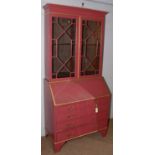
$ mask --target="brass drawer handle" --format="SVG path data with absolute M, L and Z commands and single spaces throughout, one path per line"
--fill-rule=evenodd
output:
M 98 105 L 96 103 L 95 112 L 96 113 L 98 113 Z

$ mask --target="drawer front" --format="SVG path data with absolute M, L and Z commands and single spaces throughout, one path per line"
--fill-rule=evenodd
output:
M 58 122 L 55 123 L 55 131 L 57 132 L 66 130 L 74 128 L 88 124 L 95 124 L 97 123 L 97 119 L 96 115 L 88 115 L 88 116 L 77 118 L 79 119 L 68 120 L 66 121 L 61 123 L 60 121 L 60 123 Z
M 82 125 L 81 126 L 70 129 L 64 131 L 58 132 L 56 134 L 56 140 L 57 142 L 62 141 L 63 141 L 74 138 L 80 136 L 84 135 L 88 133 L 94 132 L 105 128 L 107 127 L 107 120 L 108 122 L 107 118 L 106 120 L 101 119 L 100 121 L 99 119 L 97 123 L 93 123 Z
M 104 98 L 96 99 L 95 101 L 97 108 L 98 106 L 98 111 L 99 113 L 103 111 L 105 112 L 105 111 L 109 112 L 110 106 L 110 97 L 106 97 Z
M 75 119 L 79 116 L 77 114 L 78 108 L 78 104 L 76 103 L 74 104 L 70 104 L 62 106 L 59 106 L 54 108 L 54 112 L 55 122 L 64 122 L 66 120 L 70 120 Z
M 76 113 L 76 112 L 78 109 L 78 104 L 76 103 L 74 104 L 69 104 L 62 106 L 55 107 L 55 112 L 59 114 L 67 115 L 68 113 L 72 114 Z
M 97 124 L 89 124 L 82 126 L 68 130 L 56 133 L 56 140 L 57 142 L 61 141 L 65 140 L 63 141 L 70 139 L 80 136 L 81 136 L 88 133 L 95 131 L 98 129 Z
M 97 121 L 98 129 L 101 129 L 107 127 L 108 123 L 110 109 L 109 102 L 105 103 L 107 102 L 104 102 L 104 98 L 103 100 L 98 100 L 97 107 L 98 105 L 98 113 L 96 113 L 96 117 Z
M 69 139 L 73 138 L 79 135 L 78 132 L 78 131 L 75 127 L 73 130 L 69 130 L 62 132 L 57 133 L 56 136 L 56 140 L 57 142 Z
M 84 101 L 80 103 L 79 104 L 79 112 L 78 110 L 79 115 L 84 116 L 91 115 L 89 114 L 94 114 L 95 110 L 94 112 L 95 107 L 95 103 L 94 100 L 87 100 L 89 101 Z
M 94 114 L 95 110 L 94 111 L 95 107 L 95 104 L 93 100 L 89 100 L 87 101 L 83 101 L 76 103 L 69 104 L 64 106 L 55 107 L 54 113 L 56 123 L 57 122 L 63 122 L 69 120 L 77 119 L 77 118 L 86 116 L 90 114 Z
M 94 131 L 98 130 L 98 128 L 97 123 L 91 123 L 93 124 L 88 124 L 79 128 L 79 135 L 83 135 Z
M 62 122 L 69 120 L 67 121 L 71 120 L 74 120 L 78 118 L 79 117 L 77 113 L 72 114 L 72 113 L 65 114 L 61 113 L 57 113 L 53 116 L 55 117 L 54 120 L 55 118 L 55 123 L 64 123 Z

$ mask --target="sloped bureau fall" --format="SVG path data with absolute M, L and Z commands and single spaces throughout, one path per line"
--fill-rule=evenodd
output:
M 100 132 L 103 137 L 107 134 L 109 116 L 111 95 L 107 85 L 102 75 L 102 71 L 104 40 L 104 24 L 106 12 L 97 11 L 88 9 L 78 8 L 51 4 L 47 4 L 44 6 L 45 12 L 45 78 L 44 83 L 45 105 L 45 123 L 46 135 L 50 135 L 52 138 L 53 145 L 56 152 L 60 150 L 64 143 L 72 139 L 96 132 Z

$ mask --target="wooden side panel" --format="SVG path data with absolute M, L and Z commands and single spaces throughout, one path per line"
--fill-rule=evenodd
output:
M 52 20 L 51 15 L 46 15 L 44 16 L 45 30 L 44 29 L 45 33 L 44 40 L 45 38 L 44 46 L 45 50 L 44 48 L 45 62 L 45 77 L 46 79 L 50 79 L 52 75 L 51 74 L 51 62 L 52 64 L 51 59 L 52 61 L 51 54 L 51 34 L 52 28 L 51 30 L 52 25 L 51 20 L 51 18 Z
M 52 96 L 50 90 L 50 89 L 49 85 L 50 86 L 47 80 L 44 80 L 44 94 L 45 98 L 44 96 L 45 109 L 44 107 L 45 111 L 45 125 L 46 135 L 51 135 L 53 136 L 54 129 L 53 124 L 54 119 L 53 115 L 54 117 L 53 112 L 54 114 L 53 109 L 54 111 L 53 104 Z
M 103 62 L 104 48 L 104 43 L 105 29 L 105 15 L 102 20 L 102 24 L 101 33 L 101 41 L 100 39 L 101 42 L 100 55 L 99 70 L 100 77 L 101 75 L 102 77 L 103 69 Z

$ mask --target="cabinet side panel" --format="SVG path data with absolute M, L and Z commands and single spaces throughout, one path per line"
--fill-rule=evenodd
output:
M 52 96 L 50 90 L 50 86 L 47 80 L 44 80 L 44 94 L 45 98 L 44 96 L 45 102 L 44 100 L 45 110 L 45 125 L 46 135 L 48 135 L 48 134 L 53 136 L 53 103 Z
M 105 16 L 103 16 L 102 24 L 100 25 L 102 25 L 101 32 L 101 37 L 100 41 L 101 43 L 100 52 L 100 56 L 99 69 L 99 75 L 102 76 L 103 67 L 103 63 L 104 51 L 104 45 L 105 39 L 104 41 L 105 31 Z
M 52 60 L 51 55 L 51 51 L 50 53 L 51 49 L 51 41 L 50 43 L 51 37 L 51 26 L 50 22 L 51 20 L 50 15 L 46 14 L 45 15 L 44 20 L 45 26 L 45 30 L 44 28 L 45 34 L 44 39 L 45 37 L 44 43 L 45 47 L 44 45 L 45 49 L 44 47 L 45 62 L 44 60 L 45 64 L 45 77 L 46 79 L 50 79 L 51 77 L 51 58 Z

